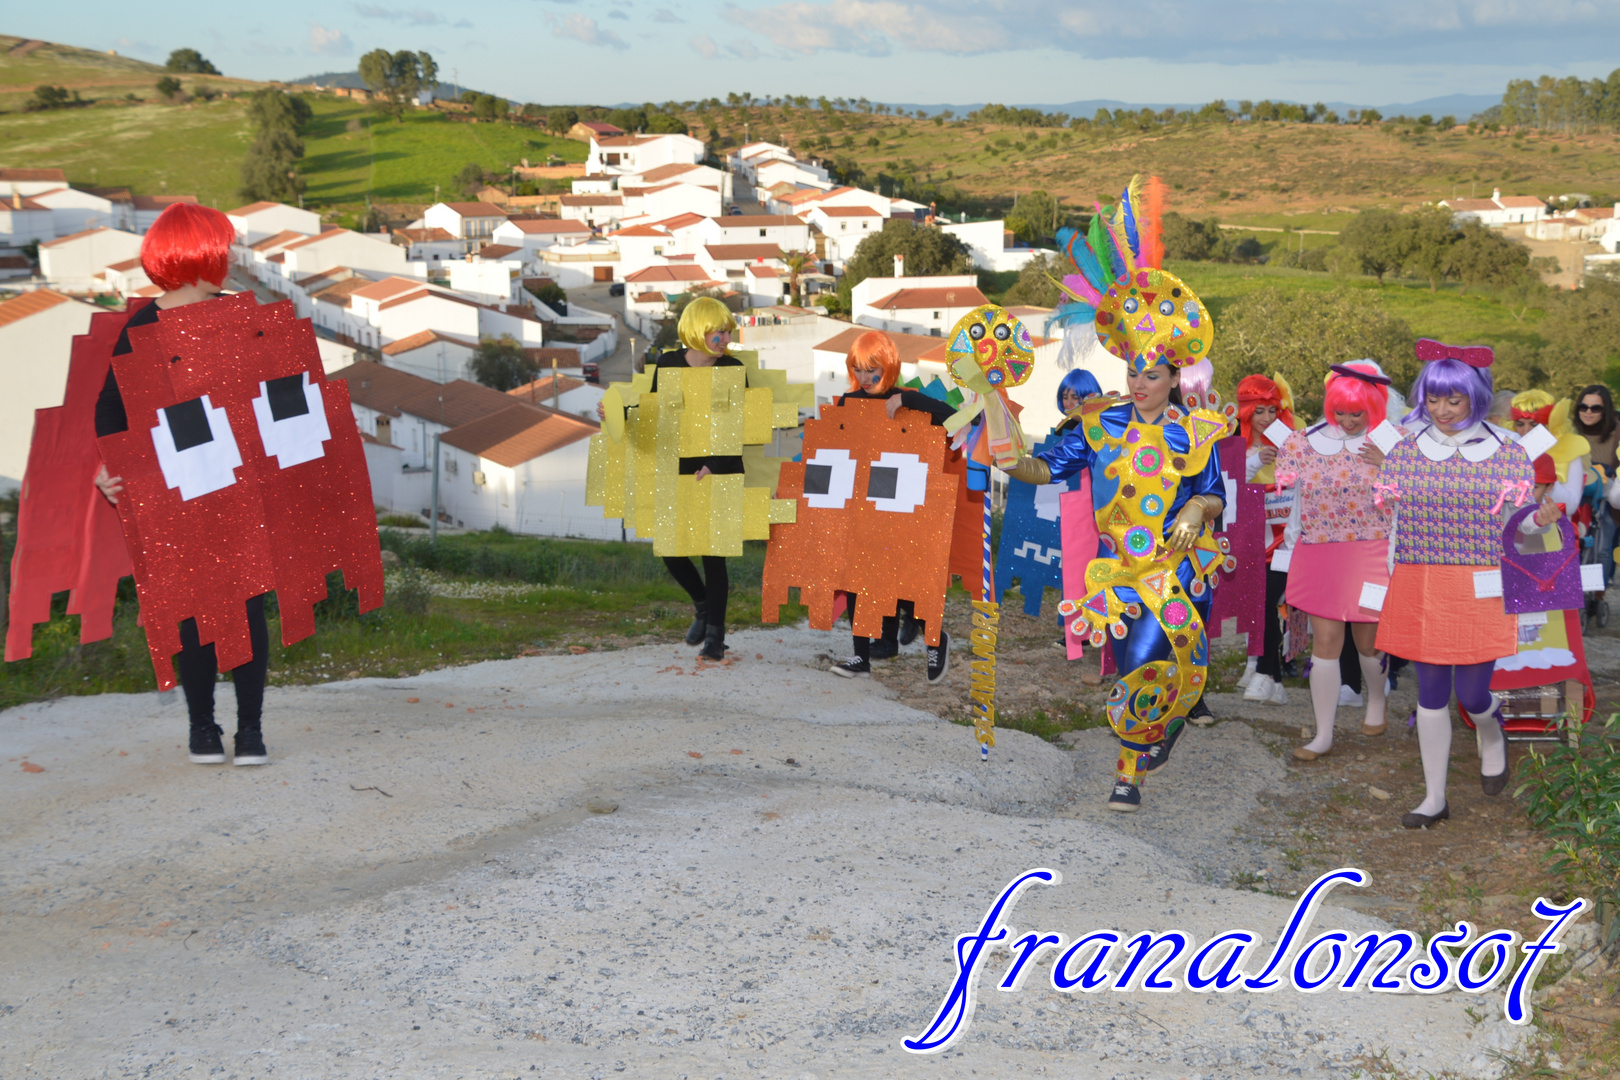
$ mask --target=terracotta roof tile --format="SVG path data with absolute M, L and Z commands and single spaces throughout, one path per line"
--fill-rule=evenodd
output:
M 454 241 L 458 238 L 443 228 L 408 228 L 396 229 L 392 231 L 392 236 L 397 239 L 402 238 L 412 243 Z
M 874 309 L 885 309 L 963 308 L 983 305 L 989 302 L 978 288 L 971 286 L 933 287 L 903 288 L 880 300 L 876 300 L 867 305 Z
M 798 219 L 790 215 L 735 215 L 715 219 L 722 228 L 741 227 L 796 226 L 803 224 Z
M 696 265 L 649 266 L 624 278 L 627 283 L 650 284 L 664 282 L 700 282 L 709 280 L 709 273 Z
M 706 245 L 705 250 L 711 259 L 722 261 L 783 259 L 783 251 L 775 244 L 732 244 Z
M 514 219 L 507 223 L 526 235 L 571 234 L 587 234 L 591 232 L 590 227 L 579 221 L 555 219 Z
M 308 235 L 291 230 L 284 230 L 251 245 L 251 250 L 262 251 L 281 246 L 304 238 Z
M 515 246 L 500 244 L 491 244 L 483 247 L 475 254 L 481 259 L 493 261 L 498 261 L 507 256 L 515 253 L 522 254 L 523 248 Z
M 65 172 L 59 168 L 0 168 L 0 181 L 23 182 L 41 182 L 56 181 L 66 184 Z
M 8 325 L 63 303 L 69 302 L 69 297 L 48 289 L 39 289 L 0 303 L 0 326 Z M 0 170 L 1 175 L 7 170 Z
M 135 210 L 162 210 L 173 204 L 181 203 L 198 204 L 198 198 L 193 195 L 168 195 L 150 196 L 134 195 L 133 200 Z
M 226 211 L 227 216 L 240 216 L 244 217 L 270 209 L 287 205 L 278 202 L 262 201 L 257 201 L 232 210 Z
M 477 348 L 477 342 L 432 330 L 425 330 L 383 346 L 381 350 L 383 354 L 393 356 L 412 351 L 436 343 L 445 342 L 469 348 Z
M 396 417 L 400 415 L 399 405 L 402 401 L 437 387 L 431 380 L 372 361 L 361 361 L 330 374 L 327 378 L 344 380 L 348 384 L 351 402 Z
M 428 284 L 424 281 L 395 276 L 391 276 L 378 281 L 365 281 L 353 294 L 369 300 L 383 301 L 399 296 L 405 293 L 426 288 Z
M 890 331 L 888 335 L 895 342 L 902 363 L 914 363 L 923 355 L 941 344 L 941 339 L 933 336 L 907 334 Z M 873 328 L 864 326 L 854 326 L 833 337 L 814 346 L 814 351 L 847 354 L 853 346 L 855 340 Z
M 621 196 L 591 195 L 564 195 L 559 197 L 561 205 L 566 206 L 586 207 L 601 206 L 622 206 L 624 201 Z
M 466 380 L 459 379 L 440 385 L 430 383 L 421 391 L 399 402 L 400 410 L 450 428 L 455 428 L 489 416 L 513 406 L 512 400 L 502 392 Z
M 596 434 L 600 430 L 596 424 L 539 406 L 515 403 L 503 411 L 460 425 L 440 437 L 442 442 L 507 467 L 514 467 Z
M 478 202 L 451 202 L 442 204 L 463 217 L 508 217 L 508 212 L 490 203 Z

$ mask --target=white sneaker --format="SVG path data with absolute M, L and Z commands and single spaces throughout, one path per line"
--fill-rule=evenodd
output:
M 1286 688 L 1280 681 L 1275 681 L 1270 696 L 1266 699 L 1267 703 L 1274 705 L 1287 705 L 1288 699 Z
M 1259 702 L 1265 702 L 1271 697 L 1274 689 L 1278 685 L 1271 676 L 1257 672 L 1252 678 L 1247 687 L 1243 696 L 1244 701 Z
M 1341 685 L 1338 700 L 1338 707 L 1352 707 L 1359 708 L 1364 707 L 1365 703 L 1363 695 L 1350 689 L 1349 687 Z
M 1241 689 L 1248 687 L 1252 681 L 1256 673 L 1258 657 L 1249 657 L 1247 660 L 1245 670 L 1243 674 L 1237 681 L 1236 686 Z

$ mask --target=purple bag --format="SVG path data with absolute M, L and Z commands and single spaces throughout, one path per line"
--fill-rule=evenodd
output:
M 1577 609 L 1583 606 L 1578 546 L 1573 526 L 1567 516 L 1561 516 L 1558 523 L 1563 547 L 1557 552 L 1528 554 L 1519 552 L 1514 542 L 1521 521 L 1538 508 L 1533 502 L 1519 510 L 1508 519 L 1503 531 L 1501 565 L 1504 610 L 1508 614 Z

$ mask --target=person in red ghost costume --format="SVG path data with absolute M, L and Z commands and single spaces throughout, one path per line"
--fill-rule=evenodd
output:
M 165 311 L 213 299 L 222 293 L 235 231 L 226 216 L 214 209 L 191 204 L 175 204 L 164 211 L 146 234 L 141 249 L 142 266 L 149 278 L 165 292 L 130 319 L 113 350 L 115 356 L 131 353 L 128 330 L 158 321 Z M 214 720 L 214 690 L 218 669 L 215 644 L 201 645 L 195 618 L 181 622 L 178 668 L 190 719 L 189 760 L 203 764 L 225 762 L 221 728 Z M 252 648 L 251 660 L 231 670 L 238 705 L 233 764 L 241 766 L 266 764 L 269 756 L 262 737 L 261 717 L 268 662 L 268 634 L 265 617 L 265 593 L 247 600 L 246 611 Z M 96 435 L 100 438 L 130 429 L 114 371 L 109 370 L 96 409 Z M 123 492 L 122 477 L 110 476 L 104 464 L 95 479 L 96 485 L 114 506 Z

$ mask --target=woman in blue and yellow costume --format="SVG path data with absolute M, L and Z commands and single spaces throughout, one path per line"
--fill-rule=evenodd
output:
M 1018 461 L 1010 475 L 1029 483 L 1050 483 L 1089 469 L 1100 548 L 1086 569 L 1086 596 L 1063 604 L 1095 648 L 1110 640 L 1120 677 L 1108 698 L 1109 719 L 1122 744 L 1108 808 L 1128 812 L 1138 809 L 1143 778 L 1166 761 L 1204 687 L 1209 652 L 1204 620 L 1216 571 L 1229 560 L 1226 544 L 1207 528 L 1223 513 L 1225 492 L 1214 445 L 1232 429 L 1232 414 L 1181 399 L 1180 371 L 1208 356 L 1214 333 L 1208 312 L 1187 285 L 1161 268 L 1162 242 L 1159 236 L 1162 184 L 1133 180 L 1117 208 L 1098 208 L 1087 236 L 1063 229 L 1058 240 L 1080 271 L 1062 282 L 1073 300 L 1061 314 L 1093 321 L 1101 345 L 1126 362 L 1128 395 L 1088 399 L 1078 410 L 1080 421 L 1059 446 Z

